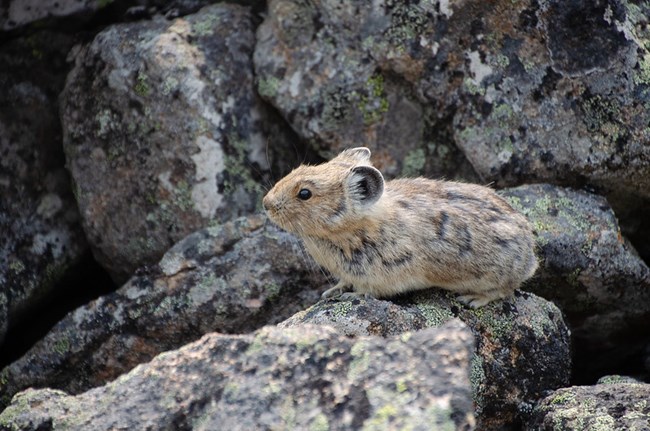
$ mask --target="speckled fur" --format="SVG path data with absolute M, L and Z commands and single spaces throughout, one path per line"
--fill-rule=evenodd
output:
M 271 220 L 283 228 L 301 237 L 308 251 L 317 262 L 340 280 L 336 286 L 324 293 L 325 298 L 353 290 L 357 294 L 385 297 L 408 291 L 436 286 L 461 294 L 460 300 L 474 307 L 482 306 L 493 300 L 509 296 L 536 271 L 538 265 L 531 228 L 527 220 L 491 189 L 483 186 L 421 178 L 399 179 L 386 182 L 374 168 L 355 173 L 355 166 L 370 166 L 370 151 L 364 147 L 344 151 L 330 162 L 316 166 L 301 165 L 277 183 L 264 199 L 264 206 Z M 371 191 L 363 173 L 369 171 L 377 182 L 380 189 Z M 297 193 L 302 189 L 309 189 L 313 195 L 307 200 L 301 200 Z

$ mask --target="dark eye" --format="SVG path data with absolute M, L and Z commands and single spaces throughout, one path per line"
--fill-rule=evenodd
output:
M 302 200 L 307 200 L 311 198 L 312 194 L 310 190 L 308 189 L 302 188 L 298 193 L 298 198 Z

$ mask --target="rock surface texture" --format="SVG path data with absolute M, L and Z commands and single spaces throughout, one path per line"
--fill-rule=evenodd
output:
M 650 429 L 650 384 L 634 383 L 616 383 L 612 384 L 600 384 L 593 386 L 585 386 L 565 388 L 554 392 L 542 400 L 534 410 L 531 421 L 527 425 L 527 429 L 543 431 L 562 430 L 617 430 L 644 431 Z
M 483 430 L 596 429 L 649 429 L 647 408 L 650 356 L 650 2 L 631 0 L 381 0 L 365 1 L 244 0 L 228 3 L 205 0 L 5 0 L 0 3 L 0 429 L 178 429 L 479 429 Z M 319 301 L 321 292 L 336 282 L 314 264 L 295 238 L 273 227 L 261 213 L 261 198 L 272 184 L 301 163 L 320 163 L 346 148 L 366 145 L 372 150 L 372 161 L 387 178 L 422 176 L 490 184 L 533 224 L 538 247 L 539 271 L 513 297 L 472 311 L 438 288 L 381 300 Z
M 375 335 L 390 336 L 427 327 L 436 327 L 454 318 L 458 318 L 469 326 L 476 339 L 476 348 L 472 359 L 471 372 L 472 393 L 476 408 L 478 429 L 489 430 L 507 429 L 525 420 L 535 402 L 548 390 L 565 386 L 570 379 L 565 365 L 570 362 L 569 333 L 558 308 L 551 303 L 532 294 L 519 292 L 514 298 L 489 304 L 477 310 L 470 309 L 454 299 L 454 295 L 439 289 L 431 289 L 397 298 L 392 302 L 373 299 L 353 302 L 322 301 L 281 323 L 280 327 L 294 327 L 306 324 L 330 325 L 348 336 Z
M 650 63 L 649 5 L 645 2 L 571 1 L 462 1 L 367 2 L 344 5 L 336 1 L 304 2 L 269 0 L 268 17 L 258 29 L 255 59 L 259 93 L 279 109 L 299 134 L 329 156 L 351 143 L 368 145 L 376 156 L 376 165 L 390 176 L 418 173 L 475 179 L 504 186 L 536 181 L 581 186 L 587 183 L 601 190 L 634 227 L 629 229 L 637 244 L 648 244 L 650 233 L 635 211 L 650 212 Z M 465 169 L 468 160 L 474 169 Z
M 307 264 L 296 240 L 287 234 L 263 223 L 264 217 L 252 216 L 217 227 L 197 231 L 180 242 L 166 254 L 158 265 L 154 265 L 135 276 L 113 294 L 105 296 L 69 314 L 24 356 L 0 372 L 0 405 L 6 405 L 14 393 L 29 387 L 50 387 L 76 393 L 101 385 L 161 352 L 179 347 L 212 331 L 241 333 L 248 332 L 267 324 L 277 323 L 317 300 L 319 293 L 304 286 L 320 286 L 326 283 L 321 273 Z
M 63 59 L 73 44 L 73 38 L 62 34 L 45 32 L 28 39 L 15 40 L 0 46 L 0 347 L 7 327 L 29 316 L 29 310 L 45 296 L 52 293 L 52 289 L 68 268 L 74 265 L 88 249 L 71 189 L 68 174 L 64 167 L 64 157 L 61 148 L 61 129 L 58 117 L 57 97 L 62 88 L 68 68 Z M 25 56 L 25 50 L 32 55 Z
M 195 14 L 171 21 L 161 19 L 112 26 L 103 31 L 76 56 L 76 64 L 68 77 L 66 88 L 61 97 L 61 111 L 66 157 L 87 236 L 97 259 L 119 281 L 124 281 L 139 266 L 156 262 L 165 251 L 184 236 L 214 220 L 222 221 L 257 210 L 263 193 L 260 183 L 269 180 L 264 132 L 271 127 L 264 123 L 268 116 L 253 89 L 252 53 L 255 42 L 251 15 L 248 9 L 233 5 L 222 4 L 205 8 Z
M 548 185 L 528 185 L 504 190 L 500 193 L 518 210 L 526 216 L 535 228 L 541 265 L 537 275 L 525 288 L 555 302 L 563 311 L 571 328 L 573 342 L 581 348 L 576 353 L 585 364 L 582 372 L 606 372 L 621 357 L 639 355 L 649 342 L 647 330 L 650 319 L 650 270 L 622 236 L 614 213 L 604 197 L 581 191 Z
M 211 334 L 179 350 L 161 355 L 110 384 L 73 397 L 55 390 L 29 390 L 17 396 L 13 405 L 0 414 L 0 427 L 34 431 L 46 428 L 77 430 L 152 429 L 312 429 L 316 430 L 373 429 L 407 429 L 420 430 L 441 429 L 468 430 L 473 428 L 474 421 L 468 376 L 473 340 L 466 326 L 455 320 L 442 327 L 390 338 L 364 337 L 352 339 L 327 328 L 317 326 L 294 328 L 266 327 L 251 335 L 228 336 Z

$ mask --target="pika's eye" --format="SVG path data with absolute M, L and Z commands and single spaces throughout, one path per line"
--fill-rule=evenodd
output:
M 307 200 L 311 198 L 312 194 L 310 190 L 308 189 L 302 188 L 298 193 L 298 198 L 302 200 Z

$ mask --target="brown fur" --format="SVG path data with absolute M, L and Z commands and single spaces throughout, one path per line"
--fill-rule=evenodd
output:
M 538 265 L 534 250 L 534 238 L 528 221 L 491 189 L 478 185 L 421 178 L 401 179 L 386 182 L 374 168 L 354 168 L 371 166 L 369 149 L 357 148 L 345 151 L 329 162 L 318 166 L 300 166 L 277 183 L 264 199 L 264 206 L 271 220 L 283 228 L 302 238 L 308 251 L 318 263 L 341 280 L 336 286 L 323 294 L 328 297 L 352 290 L 359 294 L 384 297 L 408 291 L 435 286 L 460 293 L 462 301 L 476 307 L 510 295 L 526 280 L 533 275 Z M 306 200 L 299 199 L 298 194 L 301 189 L 308 189 L 312 196 Z M 378 186 L 384 190 L 373 190 L 373 186 Z

